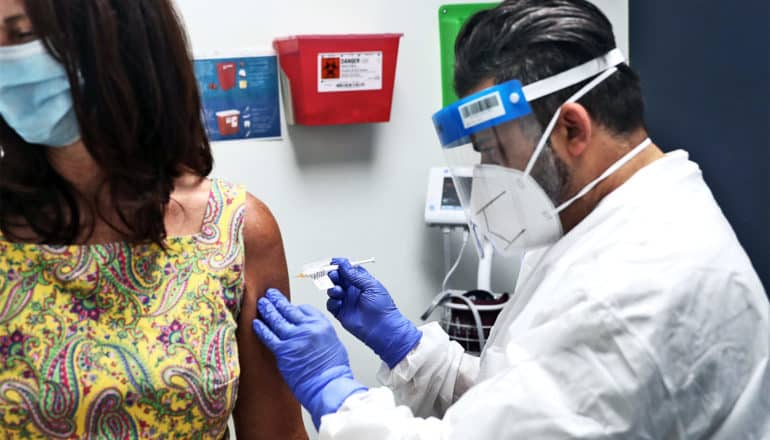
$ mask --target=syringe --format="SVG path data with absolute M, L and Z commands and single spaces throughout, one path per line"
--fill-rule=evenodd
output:
M 330 272 L 334 271 L 339 269 L 338 265 L 328 264 L 314 269 L 306 270 L 295 276 L 298 278 L 308 278 L 316 280 L 325 276 Z M 353 262 L 350 264 L 354 267 L 362 265 L 376 262 L 376 258 L 371 258 L 369 259 Z

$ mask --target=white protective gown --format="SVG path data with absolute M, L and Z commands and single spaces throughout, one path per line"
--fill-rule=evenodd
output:
M 424 336 L 417 348 L 392 370 L 382 367 L 379 379 L 387 386 L 349 397 L 337 413 L 323 417 L 319 438 L 339 440 L 422 439 L 632 439 L 770 439 L 769 303 L 756 272 L 702 178 L 700 168 L 679 150 L 644 168 L 609 196 L 578 226 L 550 249 L 528 254 L 516 294 L 501 314 L 480 360 L 465 354 L 435 323 L 423 327 Z

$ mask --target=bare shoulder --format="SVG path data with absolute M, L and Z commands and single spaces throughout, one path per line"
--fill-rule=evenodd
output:
M 280 229 L 276 220 L 272 213 L 265 203 L 248 192 L 246 198 L 246 208 L 243 235 L 244 233 L 244 241 L 247 251 L 268 250 L 276 246 L 282 246 L 282 242 Z
M 246 265 L 246 293 L 250 296 L 262 296 L 267 288 L 278 288 L 288 295 L 288 278 L 282 236 L 279 226 L 274 216 L 265 203 L 251 194 L 247 194 L 243 233 Z

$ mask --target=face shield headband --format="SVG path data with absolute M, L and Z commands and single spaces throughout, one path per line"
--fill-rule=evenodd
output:
M 471 136 L 482 131 L 531 114 L 530 102 L 572 86 L 608 71 L 614 67 L 625 62 L 625 58 L 619 49 L 614 49 L 603 56 L 551 77 L 540 80 L 523 87 L 519 80 L 509 81 L 469 96 L 437 112 L 433 117 L 433 122 L 440 141 L 443 148 L 448 149 L 470 143 Z

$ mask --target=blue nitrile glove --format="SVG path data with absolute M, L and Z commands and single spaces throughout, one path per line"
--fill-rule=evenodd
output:
M 253 321 L 253 330 L 266 346 L 275 354 L 279 370 L 297 399 L 312 415 L 316 428 L 320 426 L 321 416 L 336 412 L 348 397 L 355 393 L 368 390 L 365 386 L 355 381 L 350 367 L 347 353 L 327 318 L 319 311 L 307 305 L 297 307 L 291 304 L 287 300 L 278 290 L 270 289 L 265 297 L 260 299 L 258 303 L 260 318 Z
M 332 271 L 329 276 L 336 286 L 327 292 L 330 298 L 327 302 L 327 309 L 341 322 L 342 326 L 369 347 L 392 369 L 414 349 L 421 339 L 422 333 L 412 322 L 405 318 L 397 308 L 385 287 L 360 266 L 352 267 L 347 259 L 333 259 L 332 264 L 340 266 L 337 271 Z

